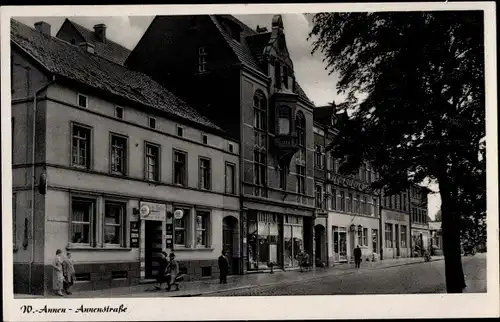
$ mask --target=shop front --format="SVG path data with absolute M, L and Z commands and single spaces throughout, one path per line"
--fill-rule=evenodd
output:
M 403 258 L 410 257 L 411 254 L 409 230 L 410 226 L 410 217 L 408 213 L 399 212 L 387 209 L 382 209 L 382 230 L 383 228 L 382 236 L 384 236 L 383 251 L 383 259 L 398 258 Z
M 247 270 L 251 271 L 264 270 L 269 268 L 269 264 L 272 263 L 276 266 L 284 269 L 298 267 L 299 265 L 298 255 L 303 250 L 309 251 L 304 242 L 304 216 L 257 211 L 249 211 L 247 217 L 247 226 L 248 230 L 247 237 Z M 309 254 L 311 258 L 313 254 Z

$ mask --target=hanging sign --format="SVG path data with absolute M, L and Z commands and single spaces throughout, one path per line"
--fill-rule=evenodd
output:
M 173 245 L 173 224 L 169 223 L 167 223 L 166 226 L 166 248 L 168 249 L 172 249 Z
M 184 212 L 183 214 L 183 210 L 179 209 L 178 209 L 174 211 L 174 218 L 179 220 L 183 218 Z

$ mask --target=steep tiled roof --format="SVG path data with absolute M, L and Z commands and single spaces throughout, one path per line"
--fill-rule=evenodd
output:
M 60 39 L 43 34 L 17 21 L 11 19 L 11 41 L 36 60 L 51 73 L 61 76 L 91 87 L 129 100 L 147 106 L 159 109 L 172 115 L 200 125 L 221 131 L 221 129 L 184 102 L 176 97 L 166 89 L 143 73 L 132 71 L 118 64 L 109 61 L 97 55 L 88 53 L 69 43 Z
M 95 45 L 95 53 L 109 60 L 121 65 L 124 65 L 124 63 L 131 51 L 107 38 L 105 44 L 97 38 L 94 32 L 68 19 L 66 20 L 73 25 L 86 41 Z
M 263 72 L 261 67 L 258 65 L 261 58 L 263 47 L 260 47 L 266 45 L 264 42 L 267 37 L 269 38 L 271 33 L 267 33 L 260 34 L 242 22 L 231 15 L 212 15 L 211 17 L 214 23 L 220 31 L 223 36 L 238 58 L 240 62 L 258 71 Z M 238 41 L 232 38 L 222 26 L 218 18 L 227 19 L 237 24 L 242 28 L 241 37 L 241 41 Z M 296 88 L 297 94 L 306 101 L 312 104 L 311 100 L 307 96 L 297 81 Z M 265 35 L 269 34 L 269 36 Z

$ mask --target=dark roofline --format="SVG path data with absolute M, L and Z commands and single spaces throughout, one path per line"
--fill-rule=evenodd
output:
M 134 53 L 136 48 L 142 43 L 146 35 L 150 30 L 155 22 L 158 18 L 160 16 L 156 15 L 155 15 L 149 26 L 147 28 L 139 40 L 136 44 L 134 48 L 130 51 L 130 53 L 124 62 L 124 66 L 125 66 L 129 65 L 127 64 L 130 58 Z
M 55 77 L 55 83 L 68 87 L 78 87 L 83 89 L 92 94 L 105 98 L 109 98 L 110 101 L 140 109 L 146 109 L 150 110 L 154 113 L 161 115 L 166 115 L 171 120 L 178 121 L 187 125 L 190 125 L 194 128 L 204 130 L 205 132 L 215 134 L 223 138 L 231 140 L 235 142 L 240 142 L 229 135 L 225 131 L 201 124 L 191 120 L 180 117 L 165 110 L 156 108 L 152 106 L 115 94 L 109 92 L 83 83 L 69 78 L 65 76 L 53 73 L 42 63 L 28 52 L 20 45 L 11 39 L 11 44 L 20 51 L 22 55 L 26 56 L 29 60 L 33 61 L 34 65 L 40 68 L 43 73 L 48 77 Z M 57 38 L 56 38 L 58 41 L 63 41 Z

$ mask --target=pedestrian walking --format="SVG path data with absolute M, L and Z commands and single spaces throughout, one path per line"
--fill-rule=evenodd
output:
M 56 295 L 60 296 L 64 296 L 62 292 L 63 286 L 64 277 L 63 274 L 63 267 L 62 250 L 58 249 L 52 265 L 53 267 L 53 289 Z
M 167 266 L 166 273 L 167 271 L 167 291 L 170 291 L 172 285 L 176 285 L 176 289 L 173 291 L 178 291 L 179 289 L 179 282 L 177 279 L 179 272 L 179 266 L 176 260 L 175 259 L 175 255 L 174 253 L 170 253 L 169 258 L 170 260 Z
M 168 256 L 166 252 L 162 251 L 160 254 L 159 264 L 159 268 L 157 278 L 157 282 L 159 285 L 154 287 L 158 290 L 161 290 L 162 284 L 167 282 L 166 273 L 167 275 L 166 269 L 167 271 L 168 261 L 167 256 Z
M 71 295 L 72 294 L 70 290 L 72 286 L 73 286 L 76 279 L 74 265 L 73 261 L 71 258 L 71 252 L 67 252 L 64 260 L 62 265 L 63 269 L 63 275 L 64 279 L 63 284 L 64 292 L 69 295 Z
M 309 258 L 309 254 L 304 249 L 303 254 L 303 258 L 304 264 L 303 264 L 306 269 L 306 271 L 310 271 L 311 269 L 311 264 Z
M 360 248 L 359 245 L 354 249 L 354 254 L 355 266 L 358 270 L 360 267 L 362 253 Z
M 230 267 L 229 265 L 229 261 L 226 255 L 226 251 L 224 249 L 218 259 L 218 263 L 220 275 L 220 284 L 227 284 L 227 276 L 229 272 Z

